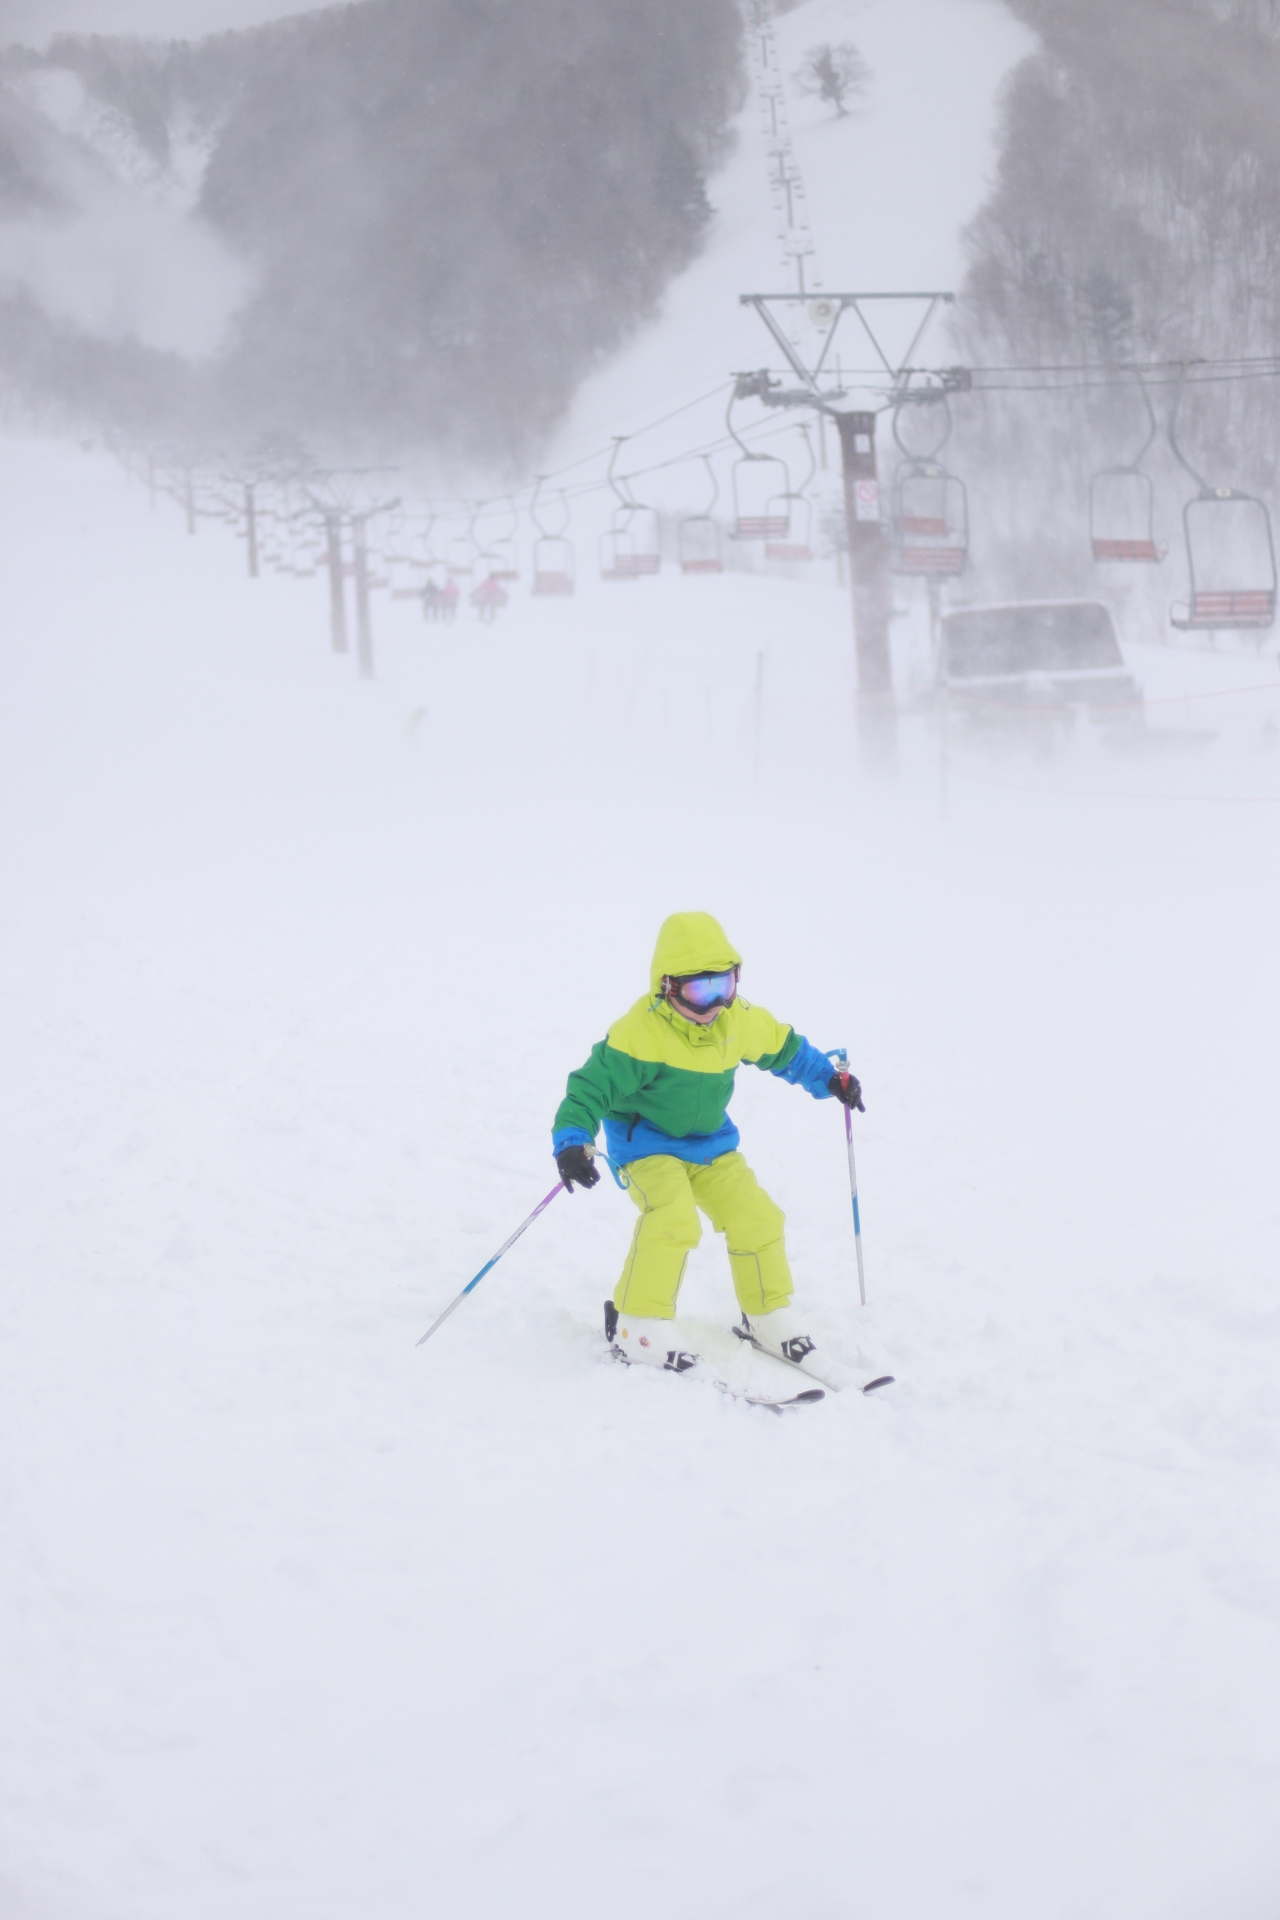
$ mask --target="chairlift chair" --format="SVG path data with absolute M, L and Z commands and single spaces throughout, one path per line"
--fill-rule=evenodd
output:
M 629 563 L 637 577 L 658 574 L 661 569 L 661 525 L 657 510 L 637 503 L 631 507 L 630 531 L 632 543 Z
M 600 541 L 600 568 L 602 581 L 634 580 L 641 576 L 635 562 L 634 541 L 628 523 L 615 512 L 613 523 Z
M 469 601 L 484 622 L 491 622 L 499 611 L 508 604 L 509 597 L 505 587 L 495 575 L 491 574 L 470 592 Z
M 475 551 L 469 533 L 451 537 L 446 544 L 445 557 L 445 564 L 448 574 L 455 578 L 469 577 L 473 570 Z
M 658 512 L 635 499 L 628 480 L 615 478 L 614 468 L 625 436 L 615 438 L 606 478 L 618 501 L 610 529 L 601 542 L 603 579 L 632 579 L 659 573 L 661 566 L 661 528 Z
M 574 594 L 576 569 L 573 543 L 566 537 L 571 514 L 563 489 L 560 496 L 562 518 L 559 528 L 553 532 L 547 529 L 538 512 L 538 503 L 543 476 L 538 476 L 530 504 L 530 517 L 537 532 L 532 555 L 532 590 L 535 595 L 564 597 Z
M 1167 550 L 1156 542 L 1154 527 L 1154 486 L 1142 463 L 1157 433 L 1156 414 L 1141 374 L 1136 376 L 1149 421 L 1148 433 L 1140 449 L 1130 461 L 1098 472 L 1090 480 L 1089 507 L 1091 549 L 1094 562 L 1159 563 Z
M 741 439 L 733 424 L 733 408 L 738 396 L 736 385 L 726 409 L 726 424 L 729 434 L 741 451 L 730 472 L 734 511 L 733 532 L 735 539 L 785 539 L 790 533 L 789 505 L 792 492 L 789 470 L 785 461 L 779 456 L 755 452 Z
M 708 515 L 691 515 L 681 520 L 678 530 L 678 555 L 681 571 L 686 574 L 721 574 L 725 571 L 719 524 Z
M 1277 565 L 1270 514 L 1262 499 L 1231 487 L 1211 487 L 1184 455 L 1177 437 L 1177 420 L 1185 384 L 1185 372 L 1170 414 L 1168 432 L 1171 451 L 1198 486 L 1198 494 L 1184 506 L 1183 521 L 1189 580 L 1188 600 L 1170 609 L 1170 623 L 1178 631 L 1260 631 L 1269 629 L 1276 619 Z
M 745 452 L 734 464 L 732 475 L 735 539 L 785 539 L 790 533 L 790 502 L 792 497 L 789 474 L 785 461 L 777 456 Z
M 424 618 L 429 621 L 452 621 L 456 614 L 459 592 L 456 579 L 451 577 L 444 581 L 429 577 L 422 591 L 422 599 Z
M 719 486 L 708 455 L 702 457 L 711 486 L 710 500 L 700 512 L 685 516 L 679 523 L 677 534 L 677 553 L 681 571 L 686 574 L 718 574 L 724 571 L 720 526 L 714 517 L 713 511 L 719 495 Z
M 930 578 L 956 577 L 964 573 L 968 563 L 969 541 L 967 491 L 963 483 L 937 461 L 909 458 L 897 464 L 891 491 L 889 563 L 893 571 L 908 576 Z
M 505 582 L 519 580 L 519 564 L 517 540 L 519 517 L 514 502 L 508 499 L 507 504 L 511 517 L 510 525 L 507 531 L 491 540 L 490 548 L 496 559 L 493 577 Z
M 601 541 L 601 577 L 606 580 L 630 580 L 659 573 L 661 565 L 660 524 L 656 510 L 636 504 L 615 511 L 612 525 Z
M 764 549 L 766 558 L 779 561 L 808 562 L 813 559 L 812 531 L 813 509 L 811 500 L 802 492 L 786 495 L 782 503 L 788 520 L 788 536 L 784 538 L 767 538 Z
M 1276 616 L 1277 566 L 1270 517 L 1265 504 L 1255 496 L 1232 489 L 1214 489 L 1186 503 L 1183 518 L 1189 576 L 1189 599 L 1171 608 L 1170 624 L 1179 631 L 1259 631 L 1271 628 Z
M 1154 485 L 1149 475 L 1138 467 L 1117 467 L 1098 472 L 1090 481 L 1089 510 L 1092 557 L 1097 562 L 1160 563 L 1167 550 L 1156 543 L 1154 531 Z
M 533 594 L 541 596 L 570 596 L 575 591 L 575 564 L 573 544 L 566 538 L 558 536 L 541 536 L 535 542 L 533 552 Z
M 816 475 L 816 454 L 807 426 L 801 426 L 799 430 L 803 437 L 808 458 L 808 472 L 797 487 L 769 503 L 774 518 L 785 516 L 788 522 L 787 534 L 766 536 L 765 558 L 787 562 L 810 562 L 813 557 L 813 507 L 807 491 Z
M 510 536 L 500 536 L 492 542 L 490 550 L 494 563 L 492 577 L 504 582 L 519 580 L 519 569 L 518 552 L 514 538 Z
M 422 592 L 422 584 L 410 578 L 411 570 L 422 565 L 413 556 L 398 552 L 388 556 L 388 569 L 390 577 L 390 599 L 403 601 L 420 599 Z

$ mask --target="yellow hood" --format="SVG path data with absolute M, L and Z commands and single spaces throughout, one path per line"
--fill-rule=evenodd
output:
M 718 921 L 711 915 L 699 911 L 669 915 L 660 928 L 651 968 L 650 991 L 655 994 L 659 992 L 663 975 L 675 977 L 722 970 L 741 964 L 741 956 L 728 939 Z

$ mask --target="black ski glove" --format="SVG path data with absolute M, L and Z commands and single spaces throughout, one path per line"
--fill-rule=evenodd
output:
M 852 1073 L 836 1073 L 828 1083 L 828 1088 L 832 1095 L 848 1108 L 865 1112 L 860 1083 Z
M 575 1183 L 589 1189 L 599 1182 L 600 1176 L 593 1163 L 595 1151 L 589 1146 L 575 1144 L 565 1147 L 556 1157 L 556 1163 L 564 1186 L 571 1192 Z

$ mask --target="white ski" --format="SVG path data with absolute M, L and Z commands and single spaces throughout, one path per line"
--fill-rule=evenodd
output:
M 825 1389 L 820 1386 L 812 1386 L 795 1394 L 780 1397 L 756 1393 L 733 1385 L 711 1371 L 700 1357 L 694 1365 L 677 1370 L 673 1368 L 663 1369 L 640 1367 L 638 1371 L 671 1372 L 710 1387 L 726 1396 L 752 1406 L 761 1407 L 779 1413 L 803 1405 L 816 1403 L 825 1398 Z M 618 1363 L 630 1369 L 634 1366 L 615 1346 L 610 1350 Z
M 815 1385 L 798 1393 L 786 1396 L 763 1394 L 733 1384 L 711 1371 L 703 1356 L 680 1352 L 674 1356 L 686 1364 L 661 1368 L 642 1368 L 641 1371 L 663 1371 L 691 1377 L 729 1397 L 749 1405 L 762 1407 L 780 1413 L 791 1408 L 821 1401 L 826 1396 L 823 1386 Z M 634 1365 L 614 1342 L 613 1334 L 617 1323 L 617 1313 L 611 1301 L 606 1301 L 604 1307 L 605 1332 L 611 1354 L 619 1363 L 629 1367 Z
M 733 1331 L 737 1338 L 746 1343 L 769 1359 L 784 1365 L 812 1380 L 821 1380 L 824 1388 L 833 1392 L 841 1392 L 840 1386 L 828 1379 L 822 1381 L 822 1376 L 806 1365 L 771 1351 L 756 1338 L 747 1325 L 734 1325 Z M 858 1390 L 864 1395 L 869 1394 L 895 1383 L 895 1375 L 884 1374 L 873 1378 L 861 1385 Z

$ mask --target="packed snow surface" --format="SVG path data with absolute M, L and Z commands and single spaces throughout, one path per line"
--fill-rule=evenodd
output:
M 571 602 L 532 600 L 526 574 L 499 622 L 428 626 L 412 604 L 378 601 L 374 683 L 328 649 L 324 581 L 248 580 L 231 537 L 149 505 L 102 454 L 11 440 L 0 449 L 8 611 L 0 747 L 5 1272 L 0 1294 L 0 1632 L 0 1911 L 6 1920 L 653 1920 L 1267 1920 L 1275 1912 L 1280 1708 L 1278 1020 L 1280 681 L 1275 646 L 1198 652 L 1131 607 L 1121 633 L 1147 717 L 1115 750 L 1085 727 L 1060 743 L 947 727 L 922 697 L 928 650 L 918 597 L 893 629 L 902 718 L 895 772 L 871 773 L 855 738 L 849 607 L 828 560 L 805 582 L 745 574 L 598 585 L 578 522 L 580 590 Z M 847 1392 L 783 1418 L 609 1360 L 600 1322 L 635 1216 L 613 1184 L 559 1198 L 425 1349 L 416 1339 L 553 1184 L 548 1133 L 567 1072 L 644 988 L 657 924 L 687 907 L 716 912 L 746 956 L 743 990 L 826 1048 L 847 1044 L 867 1097 L 857 1128 L 870 1306 L 858 1309 L 841 1111 L 744 1068 L 733 1108 L 750 1162 L 785 1208 L 800 1301 L 824 1350 L 898 1385 L 871 1400 Z M 898 154 L 884 178 L 916 222 L 838 235 L 825 280 L 954 277 L 959 225 L 980 201 L 995 84 L 1024 41 L 993 3 L 812 4 L 779 22 L 785 65 L 822 29 L 860 39 L 884 87 L 973 111 L 923 186 L 919 144 L 874 94 L 846 124 L 792 113 L 821 252 L 841 204 L 819 150 Z M 742 146 L 718 189 L 718 249 L 672 292 L 666 320 L 584 392 L 564 458 L 765 356 L 741 347 L 735 293 L 777 280 L 761 155 Z M 681 1334 L 770 1384 L 794 1378 L 732 1348 L 728 1261 L 708 1231 L 682 1294 Z
M 897 778 L 864 778 L 852 738 L 847 600 L 832 583 L 666 577 L 439 628 L 381 604 L 375 684 L 327 649 L 323 582 L 248 581 L 225 533 L 187 534 L 99 456 L 10 442 L 0 468 L 11 555 L 3 768 L 6 1274 L 0 1309 L 4 1564 L 3 1910 L 21 1920 L 345 1920 L 353 1914 L 704 1916 L 1262 1916 L 1274 1891 L 1280 1713 L 1275 1132 L 1280 677 L 1273 653 L 1208 657 L 1127 638 L 1149 697 L 1146 750 L 1107 754 L 1083 735 L 1049 757 L 940 738 L 925 713 L 903 720 Z M 560 1198 L 426 1349 L 415 1339 L 553 1183 L 548 1126 L 567 1071 L 643 988 L 659 919 L 690 905 L 717 911 L 746 955 L 744 989 L 827 1048 L 848 1043 L 869 1108 L 857 1122 L 871 1306 L 857 1310 L 840 1110 L 744 1068 L 735 1107 L 749 1157 L 786 1209 L 800 1297 L 824 1346 L 899 1383 L 873 1401 L 849 1393 L 783 1419 L 609 1361 L 599 1325 L 633 1218 L 613 1185 Z M 707 1235 L 681 1297 L 688 1337 L 726 1340 L 732 1300 L 723 1246 Z

